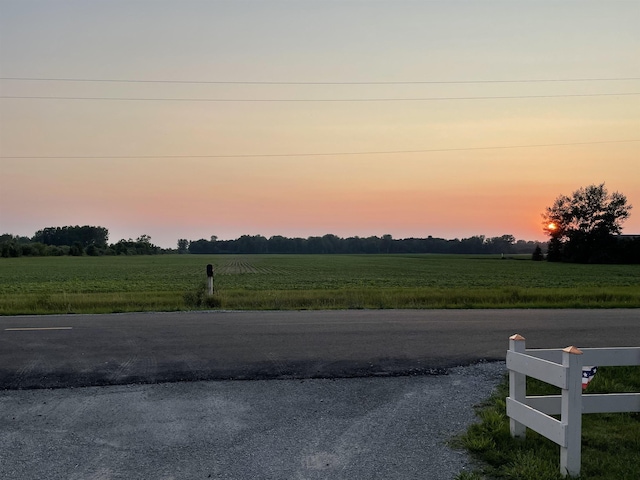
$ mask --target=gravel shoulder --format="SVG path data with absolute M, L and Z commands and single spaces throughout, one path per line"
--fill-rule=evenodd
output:
M 489 396 L 506 372 L 503 361 L 449 369 L 447 375 L 370 378 L 193 382 L 61 389 L 17 390 L 0 392 L 0 477 L 18 480 L 38 478 L 81 480 L 150 479 L 351 479 L 403 479 L 451 479 L 471 464 L 466 453 L 450 449 L 446 443 L 476 420 L 474 406 Z

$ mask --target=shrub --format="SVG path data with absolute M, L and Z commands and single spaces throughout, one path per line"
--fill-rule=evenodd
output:
M 213 296 L 208 295 L 206 284 L 200 284 L 197 288 L 191 291 L 187 291 L 183 296 L 184 302 L 187 307 L 200 308 L 219 308 L 221 305 L 221 299 L 214 294 Z

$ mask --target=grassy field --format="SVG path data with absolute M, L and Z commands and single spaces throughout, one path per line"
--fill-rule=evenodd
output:
M 527 257 L 502 259 L 497 256 L 425 255 L 162 255 L 158 256 L 78 257 L 31 257 L 0 259 L 0 314 L 93 313 L 135 311 L 166 311 L 216 307 L 227 309 L 325 309 L 380 308 L 591 308 L 640 307 L 640 268 L 636 265 L 585 265 L 532 262 Z M 209 262 L 214 265 L 216 294 L 214 299 L 207 299 L 203 289 L 206 282 L 206 266 Z

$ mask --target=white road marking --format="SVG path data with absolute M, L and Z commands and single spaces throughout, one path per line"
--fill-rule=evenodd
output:
M 72 327 L 25 327 L 21 328 L 6 328 L 5 331 L 36 331 L 57 330 L 71 330 L 74 328 Z

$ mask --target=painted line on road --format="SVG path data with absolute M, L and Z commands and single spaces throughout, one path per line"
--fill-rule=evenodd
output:
M 74 328 L 72 327 L 24 327 L 20 328 L 6 328 L 5 331 L 36 331 L 57 330 L 71 330 Z

